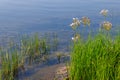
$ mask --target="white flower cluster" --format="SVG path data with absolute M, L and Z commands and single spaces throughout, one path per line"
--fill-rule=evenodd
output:
M 81 23 L 85 26 L 90 26 L 91 20 L 87 17 L 86 16 L 82 17 L 80 20 L 77 18 L 73 18 L 73 21 L 70 25 L 73 30 L 75 30 L 74 38 L 73 36 L 72 39 L 73 41 L 77 41 L 80 37 L 80 34 L 76 34 L 77 29 L 76 31 L 77 28 L 79 28 L 77 27 L 81 25 Z M 112 23 L 109 22 L 109 21 L 105 21 L 101 24 L 101 28 L 102 28 L 108 31 L 112 28 Z M 109 16 L 108 15 L 108 12 L 110 12 L 106 9 L 104 9 L 100 11 L 100 14 L 104 16 L 105 17 Z
M 90 26 L 90 19 L 87 17 L 82 17 L 82 19 L 80 20 L 77 18 L 73 18 L 73 21 L 70 25 L 73 30 L 77 30 L 75 29 L 81 25 L 79 24 L 83 23 L 83 25 L 85 25 L 86 27 L 86 25 Z
M 90 26 L 90 19 L 87 17 L 82 17 L 82 19 L 80 20 L 77 18 L 73 18 L 73 21 L 70 25 L 72 29 L 76 31 L 77 27 L 79 27 L 81 23 L 86 26 L 86 25 Z M 73 42 L 74 41 L 78 41 L 76 40 L 80 39 L 80 35 L 75 33 L 74 36 L 75 37 L 72 37 Z
M 107 16 L 109 11 L 106 9 L 104 9 L 100 11 L 100 14 L 106 17 Z
M 77 18 L 73 18 L 73 21 L 70 25 L 74 31 L 78 26 L 80 26 L 81 21 Z

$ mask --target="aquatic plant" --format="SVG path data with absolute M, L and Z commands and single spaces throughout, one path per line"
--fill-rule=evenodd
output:
M 2 52 L 1 57 L 2 55 L 1 59 L 2 58 L 1 73 L 2 77 L 3 80 L 15 80 L 13 79 L 18 78 L 19 69 L 24 69 L 23 68 L 24 66 L 22 60 L 21 55 L 18 51 L 14 50 L 10 51 L 8 51 Z M 22 68 L 21 67 L 22 65 Z
M 2 79 L 1 70 L 0 68 L 0 80 Z
M 59 43 L 59 41 L 58 37 L 56 33 L 53 33 L 53 38 L 52 36 L 53 42 L 52 43 L 52 47 L 54 51 L 57 51 Z
M 118 40 L 118 38 L 113 40 L 114 39 L 108 38 L 106 37 L 109 37 L 102 34 L 98 34 L 94 39 L 90 38 L 86 41 L 84 41 L 80 40 L 78 43 L 74 43 L 74 46 L 71 53 L 71 59 L 70 70 L 70 74 L 71 80 L 96 80 L 94 79 L 99 80 L 118 80 L 120 79 L 119 74 L 120 76 L 120 69 L 119 71 L 120 63 L 120 59 L 119 61 L 120 55 L 120 43 L 117 41 L 120 41 L 120 37 Z
M 81 17 L 83 18 L 79 20 L 78 18 L 73 18 L 73 21 L 70 25 L 73 31 L 74 31 L 72 39 L 72 41 L 76 42 L 76 41 L 80 39 L 80 32 L 79 27 L 81 23 L 85 26 L 90 26 L 91 21 L 88 17 L 84 16 L 86 17 Z
M 77 42 L 76 42 L 71 46 L 73 46 L 71 50 L 70 70 L 70 80 L 119 80 L 120 78 L 120 45 L 120 34 L 117 35 L 116 38 L 113 39 L 110 34 L 111 33 L 108 33 L 106 31 L 110 31 L 112 27 L 112 23 L 108 22 L 109 21 L 104 21 L 101 25 L 102 28 L 106 30 L 103 34 L 102 32 L 101 32 L 97 34 L 93 37 L 90 33 L 86 41 L 85 39 L 79 38 Z M 105 18 L 108 14 L 108 10 L 102 10 L 101 13 Z M 84 18 L 83 21 L 86 25 L 87 20 L 86 19 L 88 18 Z M 107 36 L 106 33 L 109 34 Z M 75 39 L 73 36 L 73 40 Z
M 101 10 L 100 14 L 104 16 L 105 18 L 104 22 L 103 22 L 99 25 L 102 27 L 99 27 L 107 31 L 110 31 L 112 27 L 112 23 L 111 23 L 108 21 L 106 21 L 106 18 L 108 14 L 108 10 L 104 9 L 102 10 Z
M 101 25 L 102 28 L 108 31 L 112 28 L 112 23 L 108 22 L 109 21 L 104 21 Z
M 7 80 L 13 80 L 17 78 L 18 78 L 18 74 L 20 71 L 24 71 L 25 69 L 24 64 L 26 64 L 25 62 L 29 61 L 28 62 L 29 64 L 33 64 L 31 63 L 37 61 L 41 62 L 39 61 L 42 60 L 44 58 L 43 62 L 47 60 L 48 58 L 49 50 L 48 43 L 47 43 L 45 38 L 42 38 L 40 39 L 37 33 L 35 34 L 34 35 L 30 37 L 25 35 L 20 42 L 21 43 L 17 43 L 20 45 L 16 45 L 18 44 L 13 42 L 15 41 L 10 42 L 10 46 L 9 44 L 8 48 L 0 49 L 0 56 L 1 56 L 0 60 L 1 64 L 0 63 L 1 67 L 0 65 L 1 70 L 0 71 L 1 71 L 0 76 L 1 74 L 1 78 L 0 79 Z
M 22 44 L 24 48 L 24 50 L 27 52 L 25 53 L 28 59 L 29 64 L 33 64 L 32 63 L 34 60 L 34 58 L 40 55 L 40 43 L 39 38 L 37 33 L 33 35 L 34 36 L 28 37 L 25 41 L 25 39 L 22 40 Z
M 82 20 L 81 20 L 84 26 L 90 26 L 90 19 L 87 17 L 82 17 Z
M 53 34 L 50 40 L 49 36 L 50 38 L 50 35 L 46 35 L 48 34 L 42 36 L 41 38 L 38 34 L 39 33 L 36 33 L 31 36 L 28 36 L 26 39 L 26 35 L 24 39 L 23 37 L 22 44 L 23 48 L 22 48 L 25 54 L 30 65 L 35 62 L 42 62 L 40 61 L 46 62 L 43 60 L 47 60 L 47 58 L 51 50 L 52 49 L 57 50 L 58 43 L 58 39 L 56 34 Z
M 70 25 L 73 30 L 76 30 L 77 27 L 80 26 L 81 21 L 77 18 L 73 18 L 73 21 Z
M 59 64 L 61 61 L 61 57 L 62 59 L 63 55 L 61 52 L 57 52 L 56 55 L 58 62 Z
M 107 17 L 109 11 L 106 9 L 104 9 L 100 11 L 101 12 L 99 13 L 105 17 Z
M 80 34 L 76 33 L 74 36 L 73 38 L 72 36 L 72 40 L 75 42 L 80 39 Z

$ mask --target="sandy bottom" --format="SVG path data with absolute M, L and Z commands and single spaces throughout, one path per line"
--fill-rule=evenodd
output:
M 62 67 L 66 65 L 63 63 L 60 64 L 56 64 L 51 66 L 49 66 L 42 68 L 36 72 L 36 73 L 32 75 L 28 78 L 24 78 L 24 80 L 54 80 L 56 74 L 56 70 L 60 67 Z

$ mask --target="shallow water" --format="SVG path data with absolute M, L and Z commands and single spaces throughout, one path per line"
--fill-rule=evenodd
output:
M 9 41 L 9 37 L 16 38 L 14 37 L 19 35 L 17 34 L 27 34 L 37 32 L 41 33 L 52 32 L 57 32 L 62 44 L 59 45 L 61 45 L 63 50 L 67 50 L 68 49 L 63 49 L 63 45 L 67 45 L 68 40 L 70 40 L 72 35 L 72 31 L 69 25 L 72 21 L 72 18 L 75 17 L 81 18 L 83 16 L 88 16 L 91 20 L 91 27 L 93 31 L 97 31 L 95 30 L 99 28 L 99 23 L 105 19 L 98 13 L 103 9 L 108 9 L 109 11 L 109 17 L 106 19 L 113 23 L 113 30 L 116 26 L 120 25 L 120 0 L 0 0 L 0 45 L 4 42 L 5 42 Z M 30 72 L 33 70 L 29 69 L 24 76 L 30 76 L 35 72 Z M 49 61 L 49 65 L 53 65 L 57 63 L 56 60 L 57 59 L 53 59 Z M 39 69 L 42 67 L 46 66 L 47 65 L 42 65 L 40 66 L 34 67 L 34 69 Z M 84 30 L 82 27 L 79 29 Z M 87 35 L 87 32 L 86 34 L 83 35 Z
M 6 41 L 9 36 L 13 36 L 12 37 L 16 36 L 16 34 L 32 33 L 37 32 L 43 33 L 48 32 L 59 32 L 57 33 L 63 35 L 67 32 L 66 36 L 70 34 L 72 30 L 71 29 L 68 25 L 72 22 L 72 18 L 75 17 L 81 18 L 82 16 L 86 16 L 90 17 L 91 21 L 91 27 L 93 27 L 93 31 L 97 29 L 99 25 L 100 22 L 105 19 L 99 14 L 99 13 L 101 9 L 108 9 L 110 13 L 109 17 L 106 19 L 112 22 L 114 26 L 119 25 L 120 17 L 119 19 L 120 13 L 120 1 L 118 0 L 111 0 L 107 1 L 103 0 L 0 0 L 0 39 L 4 38 L 6 39 L 2 41 Z M 63 34 L 61 34 L 61 33 L 65 33 Z M 65 37 L 60 37 L 63 38 Z

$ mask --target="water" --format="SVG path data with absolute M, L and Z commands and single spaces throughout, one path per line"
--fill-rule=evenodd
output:
M 71 29 L 68 25 L 72 22 L 72 18 L 75 17 L 81 18 L 83 16 L 89 16 L 92 21 L 91 26 L 95 28 L 98 28 L 99 24 L 99 22 L 103 20 L 103 18 L 99 13 L 101 9 L 108 9 L 110 13 L 110 17 L 107 19 L 113 23 L 113 25 L 119 25 L 120 18 L 120 1 L 118 0 L 0 0 L 0 37 L 4 37 L 6 38 L 9 36 L 13 36 L 16 34 L 32 33 L 37 32 L 45 33 L 46 32 L 57 32 L 62 33 L 67 31 L 71 31 Z
M 57 32 L 61 40 L 62 38 L 62 46 L 66 44 L 67 41 L 71 39 L 72 34 L 71 33 L 72 31 L 69 25 L 72 21 L 72 18 L 75 17 L 81 18 L 83 16 L 88 16 L 91 20 L 91 27 L 94 30 L 98 29 L 100 21 L 101 22 L 104 18 L 98 13 L 103 9 L 108 9 L 110 13 L 109 17 L 106 19 L 113 23 L 113 28 L 116 26 L 120 25 L 120 0 L 0 0 L 0 44 L 9 40 L 8 38 L 11 37 L 16 38 L 14 37 L 18 35 L 16 34 L 24 34 L 38 32 L 42 33 L 51 32 Z M 53 60 L 48 63 L 53 64 L 54 64 L 56 60 L 57 59 Z M 30 73 L 29 69 L 28 72 L 29 73 Z M 29 76 L 28 73 L 27 75 Z M 66 40 L 63 40 L 64 39 Z

